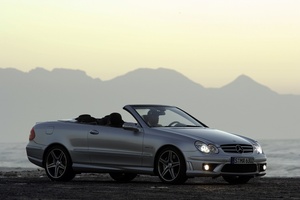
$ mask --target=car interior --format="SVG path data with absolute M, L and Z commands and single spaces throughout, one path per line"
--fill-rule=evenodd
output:
M 90 116 L 92 115 L 87 114 L 83 114 L 79 116 L 76 118 L 75 119 L 78 123 L 87 124 L 98 125 L 116 127 L 123 127 L 121 126 L 125 123 L 124 122 L 120 113 L 118 113 L 114 112 L 109 115 L 104 116 L 106 117 L 101 118 L 97 118 Z

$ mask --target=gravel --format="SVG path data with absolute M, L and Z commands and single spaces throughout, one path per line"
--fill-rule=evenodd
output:
M 129 183 L 118 183 L 112 180 L 108 174 L 83 174 L 77 175 L 71 182 L 52 182 L 46 176 L 44 170 L 40 169 L 30 169 L 26 170 L 22 169 L 6 170 L 0 169 L 0 200 L 9 199 L 31 200 L 36 199 L 170 199 L 241 199 L 245 200 L 256 199 L 300 199 L 300 178 L 283 178 L 265 177 L 252 179 L 247 184 L 239 185 L 230 185 L 221 178 L 214 179 L 210 178 L 193 178 L 188 180 L 185 184 L 179 185 L 170 185 L 161 183 L 157 176 L 139 176 Z

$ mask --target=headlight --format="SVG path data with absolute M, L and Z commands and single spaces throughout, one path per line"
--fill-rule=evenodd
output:
M 258 154 L 262 154 L 263 152 L 262 148 L 258 142 L 255 142 L 253 143 L 254 151 L 255 152 Z
M 201 152 L 207 154 L 213 154 L 211 153 L 217 154 L 219 152 L 217 147 L 215 145 L 211 144 L 206 144 L 200 141 L 196 141 L 195 143 L 195 147 Z

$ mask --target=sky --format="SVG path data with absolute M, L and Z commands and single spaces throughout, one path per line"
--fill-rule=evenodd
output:
M 162 67 L 176 70 L 196 82 L 206 87 L 221 87 L 232 81 L 238 76 L 242 74 L 248 75 L 258 82 L 281 94 L 300 94 L 300 0 L 153 0 L 149 1 L 137 0 L 53 0 L 49 1 L 33 0 L 0 0 L 0 68 L 14 68 L 27 72 L 37 67 L 42 67 L 49 70 L 56 68 L 80 69 L 86 72 L 89 76 L 103 80 L 109 80 L 133 70 L 140 68 L 158 68 Z

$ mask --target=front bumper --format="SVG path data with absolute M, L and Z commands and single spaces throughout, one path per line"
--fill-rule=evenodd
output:
M 211 177 L 215 177 L 223 175 L 228 175 L 243 176 L 241 175 L 250 176 L 264 176 L 266 173 L 267 160 L 265 155 L 262 154 L 256 157 L 252 156 L 254 159 L 253 163 L 247 164 L 234 164 L 231 162 L 231 158 L 238 155 L 222 156 L 218 155 L 204 156 L 191 156 L 186 159 L 186 163 L 187 169 L 186 173 L 188 177 L 206 176 Z M 240 155 L 239 157 L 250 157 L 248 156 Z

